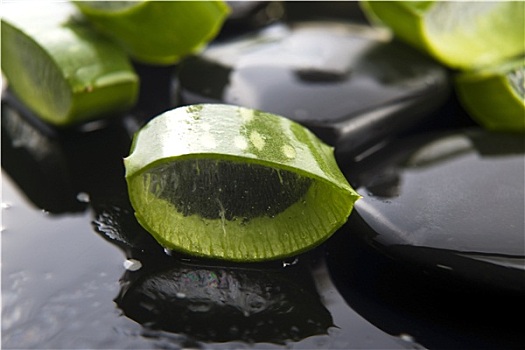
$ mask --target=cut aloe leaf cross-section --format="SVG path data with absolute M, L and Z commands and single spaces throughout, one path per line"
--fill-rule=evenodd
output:
M 150 64 L 165 65 L 175 63 L 185 56 L 198 50 L 217 35 L 230 11 L 225 2 L 221 1 L 149 1 L 75 1 L 74 3 L 97 29 L 120 44 L 135 60 Z
M 455 81 L 456 91 L 462 104 L 474 120 L 489 130 L 498 131 L 525 132 L 525 56 L 502 64 L 477 71 L 467 71 L 457 74 Z
M 523 28 L 525 19 L 525 2 L 521 1 L 363 1 L 362 5 L 366 13 L 374 20 L 378 19 L 392 29 L 398 37 L 426 52 L 443 63 L 453 68 L 470 69 L 474 67 L 488 66 L 524 53 L 525 32 Z
M 58 3 L 45 2 L 26 4 L 22 2 L 2 5 L 3 15 L 1 23 L 2 69 L 7 78 L 9 86 L 23 103 L 44 120 L 55 125 L 64 125 L 73 124 L 119 112 L 131 107 L 135 103 L 138 93 L 138 79 L 125 52 L 97 33 L 75 16 L 80 15 L 75 7 L 68 3 Z
M 125 159 L 126 177 L 130 199 L 138 220 L 164 247 L 197 256 L 237 261 L 257 261 L 275 259 L 298 254 L 320 244 L 345 223 L 359 195 L 352 189 L 338 167 L 333 154 L 333 148 L 323 143 L 310 131 L 289 119 L 265 112 L 225 104 L 204 104 L 176 108 L 154 118 L 135 135 L 129 156 Z

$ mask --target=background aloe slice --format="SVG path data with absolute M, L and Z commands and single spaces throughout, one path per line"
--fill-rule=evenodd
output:
M 199 256 L 239 261 L 254 261 L 272 259 L 297 254 L 321 243 L 345 222 L 359 196 L 350 186 L 340 171 L 333 156 L 333 149 L 322 142 L 307 129 L 287 119 L 268 113 L 230 105 L 203 104 L 177 108 L 153 119 L 135 135 L 130 155 L 125 160 L 128 191 L 139 222 L 165 247 Z
M 525 56 L 521 58 L 496 66 L 477 71 L 467 71 L 456 75 L 456 89 L 458 96 L 464 107 L 475 120 L 486 128 L 495 131 L 506 131 L 525 132 Z
M 121 2 L 103 1 L 80 1 L 74 3 L 98 30 L 110 37 L 121 45 L 135 60 L 151 64 L 172 64 L 176 62 L 182 57 L 198 50 L 217 35 L 229 12 L 228 6 L 223 1 L 125 1 Z
M 489 65 L 515 56 L 524 52 L 525 32 L 523 28 L 525 21 L 525 3 L 521 1 L 482 1 L 478 2 L 464 1 L 364 1 L 363 8 L 372 19 L 378 19 L 391 28 L 398 37 L 426 52 L 443 63 L 451 67 L 463 69 Z
M 4 4 L 2 22 L 2 70 L 6 76 L 10 87 L 21 101 L 47 122 L 57 125 L 77 123 L 127 109 L 135 103 L 138 92 L 138 78 L 124 52 L 91 29 L 75 17 L 75 8 L 67 3 L 46 3 L 41 4 L 33 3 L 29 6 L 23 4 Z

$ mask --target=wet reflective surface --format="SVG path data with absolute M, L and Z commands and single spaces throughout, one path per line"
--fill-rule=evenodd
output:
M 490 133 L 474 128 L 460 131 L 427 134 L 402 140 L 375 154 L 351 170 L 348 175 L 353 178 L 358 192 L 365 198 L 356 204 L 356 216 L 363 220 L 361 233 L 370 241 L 388 254 L 421 266 L 440 275 L 460 278 L 497 289 L 519 292 L 525 292 L 525 171 L 525 145 L 522 135 Z
M 147 119 L 177 104 L 171 89 L 178 67 L 151 67 L 135 65 L 142 79 L 140 104 L 128 115 L 67 130 L 55 130 L 33 118 L 5 92 L 1 113 L 2 141 L 2 348 L 65 349 L 424 349 L 522 348 L 525 338 L 521 325 L 523 290 L 523 137 L 481 132 L 468 120 L 453 98 L 447 98 L 434 112 L 422 116 L 417 128 L 398 129 L 404 135 L 381 148 L 373 148 L 358 157 L 341 155 L 338 160 L 350 182 L 363 196 L 346 225 L 316 250 L 288 260 L 257 264 L 230 264 L 199 260 L 165 251 L 136 221 L 128 199 L 122 160 L 128 153 L 132 135 Z M 279 9 L 268 10 L 263 1 L 247 12 L 262 20 L 232 23 L 232 29 L 221 40 L 227 39 L 242 26 L 256 29 L 280 16 Z M 337 73 L 299 70 L 293 79 L 316 89 L 326 84 L 344 84 Z M 312 19 L 312 12 L 304 13 L 287 3 L 285 8 L 296 11 L 289 18 Z M 209 90 L 221 90 L 220 81 Z M 240 90 L 248 102 L 249 90 Z M 326 7 L 319 13 L 330 14 Z
M 409 47 L 392 40 L 388 33 L 365 26 L 339 22 L 313 21 L 309 22 L 295 22 L 291 25 L 275 24 L 256 33 L 217 42 L 198 56 L 189 58 L 182 63 L 178 71 L 175 93 L 179 96 L 179 103 L 186 104 L 209 102 L 221 102 L 259 109 L 287 117 L 304 124 L 326 142 L 335 146 L 339 153 L 356 154 L 425 120 L 444 102 L 449 93 L 448 72 L 442 67 Z

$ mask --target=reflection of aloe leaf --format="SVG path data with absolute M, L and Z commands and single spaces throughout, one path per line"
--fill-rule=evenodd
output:
M 469 155 L 484 158 L 488 158 L 498 156 L 524 154 L 525 148 L 522 136 L 509 133 L 499 133 L 485 132 L 479 128 L 463 129 L 462 134 L 450 133 L 446 134 L 440 133 L 430 133 L 405 139 L 389 146 L 388 152 L 377 152 L 352 168 L 352 173 L 347 175 L 353 180 L 354 187 L 363 187 L 371 194 L 381 197 L 398 197 L 402 180 L 399 174 L 409 169 L 416 171 L 421 171 L 460 159 Z
M 19 112 L 3 101 L 2 105 L 1 130 L 2 168 L 6 171 L 30 200 L 39 208 L 54 214 L 81 211 L 85 209 L 85 204 L 80 202 L 76 198 L 76 193 L 67 164 L 66 155 L 58 140 L 46 130 L 41 130 L 36 126 L 24 119 Z
M 118 119 L 101 123 L 95 122 L 76 128 L 57 128 L 44 123 L 8 91 L 2 98 L 2 166 L 18 185 L 29 199 L 38 207 L 52 213 L 77 212 L 85 209 L 86 205 L 85 200 L 76 196 L 81 193 L 88 194 L 90 198 L 110 196 L 125 191 L 125 183 L 122 179 L 123 166 L 121 160 L 129 148 L 130 139 L 128 133 Z
M 327 333 L 327 329 L 333 325 L 331 316 L 321 303 L 316 292 L 290 281 L 290 277 L 277 270 L 267 271 L 219 267 L 192 267 L 179 265 L 166 270 L 154 272 L 140 277 L 125 287 L 115 301 L 128 317 L 156 329 L 186 334 L 200 340 L 218 342 L 239 340 L 251 342 L 262 342 L 283 343 L 289 340 L 299 340 L 309 336 Z

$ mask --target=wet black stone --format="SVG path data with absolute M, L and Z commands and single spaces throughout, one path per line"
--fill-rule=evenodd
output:
M 331 315 L 321 302 L 307 271 L 301 266 L 286 270 L 269 268 L 256 270 L 239 267 L 203 266 L 172 263 L 170 267 L 151 271 L 141 270 L 137 274 L 128 274 L 123 277 L 127 282 L 115 301 L 127 316 L 154 329 L 186 334 L 197 340 L 220 342 L 231 341 L 259 342 L 283 344 L 289 341 L 296 341 L 313 335 L 326 334 L 333 323 Z
M 87 204 L 78 200 L 77 195 L 83 192 L 93 198 L 100 195 L 107 195 L 126 191 L 125 184 L 115 186 L 112 182 L 123 178 L 124 170 L 121 159 L 128 154 L 131 140 L 120 119 L 116 118 L 63 128 L 58 128 L 45 123 L 18 101 L 11 93 L 7 92 L 2 98 L 1 115 L 1 141 L 2 167 L 6 174 L 10 175 L 25 194 L 37 207 L 53 214 L 84 211 Z
M 220 32 L 215 40 L 220 40 L 229 37 L 234 36 L 263 27 L 281 19 L 285 12 L 284 6 L 283 2 L 277 1 L 226 1 L 229 7 L 231 12 L 222 26 Z
M 351 166 L 347 172 L 354 186 L 363 197 L 356 205 L 349 224 L 354 225 L 356 233 L 387 256 L 406 263 L 412 268 L 432 277 L 437 282 L 452 286 L 454 281 L 468 284 L 475 289 L 490 289 L 524 293 L 525 289 L 525 230 L 524 226 L 525 160 L 525 143 L 522 135 L 489 133 L 476 128 L 461 131 L 424 134 L 396 142 L 359 163 Z
M 214 43 L 200 55 L 187 58 L 179 66 L 175 88 L 180 104 L 188 104 L 208 102 L 224 102 L 262 110 L 284 116 L 299 122 L 308 127 L 326 142 L 335 146 L 338 152 L 357 154 L 372 146 L 429 118 L 449 97 L 448 71 L 440 65 L 406 45 L 389 39 L 387 35 L 367 26 L 338 22 L 294 22 L 290 24 L 275 24 L 256 33 Z
M 351 220 L 327 242 L 327 264 L 331 277 L 348 304 L 365 319 L 379 328 L 392 335 L 404 335 L 410 339 L 414 339 L 423 349 L 520 349 L 525 342 L 525 334 L 520 320 L 522 315 L 523 293 L 512 293 L 507 290 L 483 288 L 463 278 L 454 278 L 450 274 L 440 276 L 409 260 L 385 254 L 384 250 L 380 249 L 358 236 L 357 232 L 367 231 L 367 224 L 358 216 L 352 215 Z
M 148 175 L 151 179 L 149 188 L 152 192 L 174 204 L 178 211 L 185 215 L 197 214 L 208 219 L 216 219 L 223 218 L 227 220 L 241 219 L 246 221 L 254 217 L 263 216 L 271 217 L 278 214 L 299 200 L 308 190 L 312 180 L 298 175 L 289 171 L 275 169 L 259 165 L 238 163 L 229 161 L 219 161 L 211 159 L 201 159 L 197 160 L 183 160 L 153 169 Z

